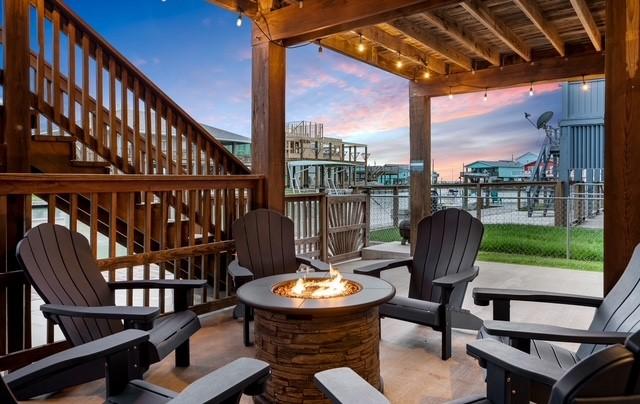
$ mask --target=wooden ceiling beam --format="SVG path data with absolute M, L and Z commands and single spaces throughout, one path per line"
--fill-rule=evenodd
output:
M 466 70 L 471 71 L 473 68 L 471 58 L 457 51 L 446 43 L 435 37 L 428 31 L 417 26 L 413 23 L 404 19 L 399 19 L 389 23 L 389 25 L 400 31 L 405 35 L 419 42 L 426 47 L 450 61 Z
M 410 80 L 414 79 L 414 72 L 408 69 L 398 69 L 395 65 L 395 61 L 390 60 L 378 54 L 378 52 L 372 47 L 367 48 L 365 52 L 358 52 L 357 45 L 339 36 L 332 36 L 319 41 L 322 46 L 349 57 L 365 63 L 383 70 Z
M 536 60 L 534 64 L 526 62 L 500 67 L 495 67 L 479 70 L 473 74 L 469 72 L 456 73 L 445 76 L 434 77 L 427 82 L 418 83 L 412 86 L 415 96 L 443 96 L 449 94 L 449 90 L 453 94 L 458 94 L 484 91 L 484 89 L 497 89 L 542 82 L 556 81 L 592 75 L 604 75 L 604 53 L 594 53 L 564 57 L 558 57 Z
M 419 64 L 427 64 L 430 70 L 440 74 L 447 74 L 445 63 L 438 59 L 432 58 L 421 50 L 407 43 L 403 40 L 388 33 L 377 27 L 365 27 L 354 32 L 361 34 L 364 38 L 381 46 L 391 51 L 399 53 L 404 57 L 409 59 L 413 62 Z
M 580 21 L 583 26 L 593 45 L 597 52 L 602 50 L 602 41 L 601 37 L 600 32 L 595 22 L 588 6 L 585 0 L 570 0 L 572 6 L 578 16 Z
M 537 3 L 533 0 L 512 0 L 532 22 L 545 36 L 562 57 L 565 55 L 565 45 L 556 28 L 552 23 L 545 19 Z
M 474 39 L 472 35 L 468 33 L 454 22 L 446 20 L 432 12 L 425 12 L 420 15 L 425 18 L 430 23 L 446 34 L 466 47 L 471 51 L 480 56 L 496 67 L 500 65 L 500 57 L 499 53 L 487 46 L 484 46 Z
M 256 2 L 249 0 L 207 0 L 212 4 L 228 11 L 239 13 L 241 12 L 251 18 L 255 18 L 258 13 L 258 6 Z
M 257 19 L 263 30 L 269 34 L 271 41 L 281 41 L 286 45 L 292 45 L 297 43 L 319 39 L 342 32 L 351 31 L 361 27 L 378 24 L 386 21 L 456 3 L 460 0 L 377 0 L 373 2 L 369 0 L 351 0 L 347 1 L 325 0 L 306 1 L 303 8 L 295 7 L 286 7 L 262 14 Z
M 482 3 L 477 0 L 466 0 L 460 3 L 460 4 L 464 9 L 515 52 L 526 61 L 531 61 L 531 49 L 505 24 L 501 21 Z

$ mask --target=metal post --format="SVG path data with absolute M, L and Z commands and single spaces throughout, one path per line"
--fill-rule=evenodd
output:
M 481 185 L 477 183 L 476 190 L 476 218 L 481 221 L 482 212 L 481 214 L 482 206 L 482 201 L 483 203 Z

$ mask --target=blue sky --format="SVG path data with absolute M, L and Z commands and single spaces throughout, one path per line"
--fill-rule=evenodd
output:
M 236 27 L 236 15 L 218 8 L 202 0 L 113 0 L 106 2 L 90 0 L 66 0 L 67 4 L 136 65 L 174 100 L 199 121 L 250 137 L 251 117 L 251 64 L 250 27 L 247 20 L 241 29 Z M 315 46 L 287 50 L 287 120 L 308 120 L 324 122 L 326 135 L 369 144 L 372 161 L 379 163 L 408 163 L 408 84 L 406 80 L 326 50 L 320 55 Z M 480 159 L 503 159 L 529 151 L 536 151 L 543 137 L 523 118 L 524 111 L 532 113 L 534 117 L 547 110 L 556 112 L 555 123 L 561 112 L 561 93 L 556 83 L 536 87 L 535 97 L 528 97 L 528 88 L 489 91 L 489 101 L 483 102 L 481 93 L 435 99 L 432 103 L 432 152 L 437 171 L 445 178 L 456 177 L 462 163 Z

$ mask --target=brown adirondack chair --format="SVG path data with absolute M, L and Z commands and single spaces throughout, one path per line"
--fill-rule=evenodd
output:
M 261 393 L 270 374 L 270 368 L 267 363 L 251 358 L 240 358 L 206 375 L 192 383 L 179 394 L 167 389 L 131 377 L 129 370 L 131 366 L 139 364 L 138 346 L 149 339 L 149 334 L 141 330 L 125 330 L 57 353 L 12 372 L 0 379 L 0 402 L 8 404 L 17 404 L 17 399 L 24 400 L 59 390 L 62 379 L 68 370 L 72 371 L 85 362 L 102 362 L 103 376 L 106 376 L 106 403 L 140 404 L 173 403 L 171 404 L 238 403 L 242 394 L 254 395 Z
M 329 265 L 321 261 L 298 255 L 295 251 L 294 224 L 291 219 L 275 211 L 266 209 L 258 209 L 249 212 L 234 222 L 232 230 L 236 248 L 237 257 L 229 266 L 228 271 L 235 288 L 251 280 L 273 275 L 296 272 L 302 264 L 306 265 L 318 271 L 329 271 Z M 249 338 L 249 322 L 251 318 L 250 307 L 244 307 L 244 342 L 246 346 L 252 345 Z M 233 316 L 239 316 L 243 306 L 239 305 Z
M 442 349 L 441 356 L 444 361 L 451 356 L 451 327 L 478 330 L 482 325 L 482 321 L 468 311 L 461 308 L 468 283 L 477 277 L 478 269 L 474 264 L 482 238 L 484 229 L 482 223 L 464 210 L 449 208 L 422 219 L 419 223 L 414 257 L 381 262 L 364 267 L 353 272 L 380 277 L 380 273 L 385 270 L 406 266 L 411 274 L 408 298 L 396 295 L 393 299 L 380 307 L 380 315 L 428 326 L 442 333 Z
M 17 258 L 31 283 L 45 302 L 41 309 L 46 317 L 59 325 L 67 340 L 76 346 L 131 328 L 149 330 L 149 341 L 143 345 L 140 372 L 145 371 L 149 366 L 175 351 L 176 366 L 189 366 L 189 339 L 200 327 L 199 319 L 188 307 L 188 294 L 192 289 L 204 287 L 207 282 L 196 280 L 139 280 L 115 282 L 106 282 L 97 266 L 87 239 L 78 233 L 56 224 L 44 223 L 28 231 L 17 247 Z M 160 308 L 146 307 L 115 306 L 115 289 L 161 288 L 174 290 L 174 313 L 160 317 Z M 104 377 L 104 362 L 85 362 L 66 378 L 73 385 Z

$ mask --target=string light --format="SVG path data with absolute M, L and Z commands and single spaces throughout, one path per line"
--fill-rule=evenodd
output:
M 365 50 L 365 46 L 363 42 L 363 37 L 361 33 L 359 36 L 359 43 L 357 47 L 358 52 L 363 53 Z
M 397 55 L 398 57 L 396 63 L 396 67 L 399 69 L 403 67 L 403 63 L 401 59 L 401 55 L 399 51 Z
M 242 11 L 241 14 L 240 12 L 236 21 L 236 25 L 237 27 L 241 27 L 243 22 L 242 19 Z
M 449 87 L 449 96 L 448 94 L 449 99 L 453 99 L 452 88 L 453 87 Z
M 484 96 L 483 98 L 483 102 L 486 102 L 488 98 L 487 92 L 487 88 L 485 88 Z
M 533 82 L 531 82 L 529 92 L 529 96 L 533 96 L 534 95 Z
M 430 71 L 427 69 L 426 69 L 423 74 L 423 76 L 425 79 L 429 79 L 430 77 Z
M 318 42 L 318 53 L 322 53 L 323 52 L 323 48 L 320 42 Z
M 583 74 L 582 79 L 582 90 L 586 92 L 587 91 L 590 89 L 589 84 L 585 81 L 585 77 Z

